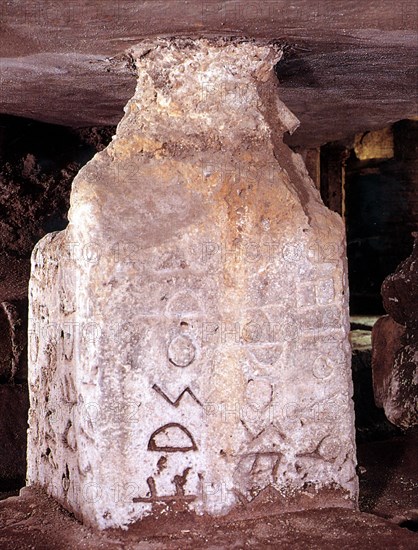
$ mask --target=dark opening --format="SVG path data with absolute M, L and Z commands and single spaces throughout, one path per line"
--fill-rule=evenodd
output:
M 393 155 L 389 158 L 359 158 L 353 148 L 346 162 L 345 195 L 345 215 L 347 231 L 347 245 L 350 291 L 350 310 L 352 315 L 380 315 L 384 313 L 380 291 L 383 280 L 411 253 L 413 241 L 411 233 L 416 228 L 418 196 L 414 175 L 416 171 L 415 151 L 418 135 L 418 121 L 401 121 L 393 126 Z

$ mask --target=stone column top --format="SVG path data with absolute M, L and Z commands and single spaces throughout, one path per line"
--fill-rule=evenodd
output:
M 251 140 L 251 146 L 258 142 L 261 148 L 265 148 L 270 140 L 270 129 L 261 112 L 262 104 L 258 87 L 270 79 L 277 83 L 273 68 L 282 56 L 282 48 L 277 44 L 238 38 L 204 38 L 197 40 L 185 38 L 159 38 L 142 42 L 131 48 L 129 52 L 138 73 L 138 81 L 135 95 L 125 108 L 126 116 L 118 128 L 118 135 L 122 136 L 134 124 L 138 132 L 143 132 L 161 144 L 177 135 L 183 149 L 194 150 L 220 150 L 220 142 L 227 143 L 229 150 L 242 141 Z M 287 119 L 282 131 L 295 129 L 299 123 L 294 115 L 280 101 L 281 119 Z

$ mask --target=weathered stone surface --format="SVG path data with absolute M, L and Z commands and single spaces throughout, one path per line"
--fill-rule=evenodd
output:
M 387 399 L 392 376 L 392 371 L 396 356 L 402 346 L 402 339 L 405 334 L 405 328 L 394 321 L 390 316 L 387 315 L 380 318 L 374 325 L 372 331 L 372 362 L 373 388 L 374 398 L 376 406 L 382 408 Z
M 30 291 L 30 376 L 31 402 L 28 459 L 28 483 L 39 483 L 85 521 L 102 527 L 125 526 L 148 515 L 157 517 L 175 509 L 215 515 L 254 510 L 258 504 L 280 510 L 332 505 L 355 507 L 357 492 L 355 457 L 344 229 L 340 217 L 325 208 L 301 160 L 282 143 L 282 133 L 298 126 L 295 118 L 278 99 L 273 66 L 281 54 L 277 48 L 249 42 L 180 40 L 143 43 L 131 51 L 138 68 L 138 86 L 112 143 L 81 170 L 73 183 L 69 226 L 64 232 L 47 235 L 34 250 Z

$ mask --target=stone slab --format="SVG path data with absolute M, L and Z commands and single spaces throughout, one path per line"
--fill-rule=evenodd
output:
M 136 83 L 125 51 L 145 37 L 166 36 L 245 36 L 263 39 L 279 39 L 287 51 L 278 71 L 283 85 L 281 97 L 303 123 L 301 129 L 290 138 L 293 145 L 311 147 L 386 126 L 392 122 L 417 114 L 415 60 L 417 8 L 414 2 L 404 0 L 398 5 L 389 0 L 366 2 L 358 0 L 345 1 L 325 0 L 300 0 L 291 5 L 275 0 L 254 1 L 240 0 L 144 0 L 99 0 L 63 2 L 48 0 L 41 2 L 4 1 L 0 5 L 2 25 L 0 32 L 1 53 L 0 64 L 0 84 L 2 92 L 2 112 L 73 127 L 118 124 L 123 113 L 123 107 L 132 95 Z

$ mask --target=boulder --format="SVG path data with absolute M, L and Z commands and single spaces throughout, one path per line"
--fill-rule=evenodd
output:
M 411 255 L 399 265 L 395 272 L 387 277 L 382 284 L 382 294 L 384 306 L 391 318 L 383 321 L 374 329 L 373 372 L 376 392 L 375 397 L 377 402 L 382 404 L 387 418 L 394 424 L 402 428 L 408 428 L 418 423 L 418 234 L 414 234 L 415 242 Z
M 387 400 L 393 373 L 393 368 L 397 354 L 403 345 L 402 340 L 405 334 L 405 327 L 396 323 L 388 314 L 377 320 L 372 329 L 372 364 L 373 386 L 374 398 L 376 406 L 382 408 Z

